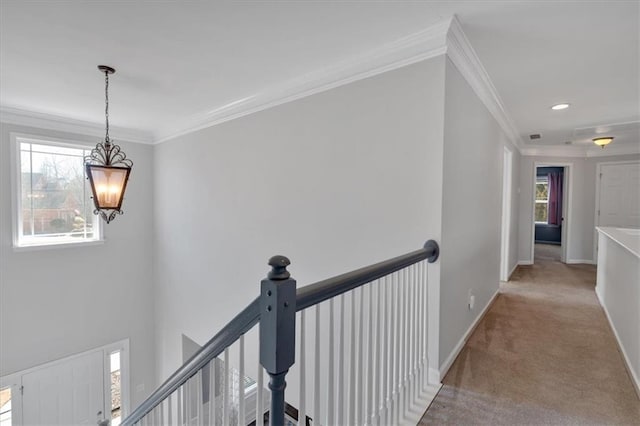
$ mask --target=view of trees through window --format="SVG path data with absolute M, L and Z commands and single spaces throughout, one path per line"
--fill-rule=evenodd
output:
M 86 149 L 20 142 L 21 216 L 21 235 L 27 240 L 31 238 L 41 242 L 44 237 L 57 240 L 70 238 L 93 239 L 93 223 L 91 191 L 84 172 L 84 156 L 90 152 Z
M 548 181 L 545 179 L 538 179 L 536 183 L 535 214 L 535 222 L 539 222 L 548 223 Z

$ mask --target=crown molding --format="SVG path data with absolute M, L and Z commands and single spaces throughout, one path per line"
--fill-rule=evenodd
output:
M 520 151 L 522 156 L 534 156 L 557 157 L 573 157 L 582 158 L 586 157 L 586 147 L 573 146 L 541 145 L 538 146 L 525 146 Z
M 524 144 L 513 121 L 507 112 L 499 95 L 488 74 L 463 31 L 460 23 L 454 14 L 451 20 L 446 42 L 448 56 L 498 123 L 513 145 L 522 153 Z
M 202 114 L 197 114 L 173 126 L 161 129 L 156 135 L 156 142 L 160 143 L 182 135 L 244 116 L 357 81 L 444 54 L 446 50 L 446 37 L 452 19 L 446 19 L 426 29 L 330 66 L 290 80 L 286 82 Z
M 627 144 L 612 145 L 602 148 L 595 146 L 556 146 L 554 145 L 525 147 L 521 149 L 521 155 L 526 156 L 562 157 L 576 157 L 580 158 L 603 157 L 622 155 L 640 154 L 640 144 L 626 143 Z
M 32 127 L 64 132 L 81 134 L 88 136 L 104 137 L 105 125 L 39 112 L 35 112 L 7 106 L 0 106 L 0 119 L 1 123 Z M 129 129 L 116 127 L 110 127 L 110 133 L 113 138 L 118 140 L 137 143 L 149 144 L 153 144 L 153 136 L 149 133 L 133 129 Z

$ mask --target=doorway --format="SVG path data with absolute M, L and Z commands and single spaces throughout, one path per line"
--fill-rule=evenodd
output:
M 535 163 L 534 168 L 532 242 L 531 254 L 534 263 L 540 260 L 553 261 L 567 263 L 569 226 L 568 215 L 571 197 L 571 164 L 545 163 Z

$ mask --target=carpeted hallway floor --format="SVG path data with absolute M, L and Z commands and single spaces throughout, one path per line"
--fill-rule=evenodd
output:
M 499 296 L 470 338 L 443 381 L 443 387 L 421 420 L 420 425 L 563 424 L 640 425 L 640 402 L 627 373 L 613 333 L 595 295 L 595 267 L 588 265 L 566 265 L 557 261 L 541 258 L 532 266 L 519 266 L 510 282 L 502 285 Z

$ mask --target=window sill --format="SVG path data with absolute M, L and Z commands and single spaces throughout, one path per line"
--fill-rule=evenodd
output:
M 18 245 L 14 244 L 13 249 L 14 252 L 24 252 L 44 250 L 69 248 L 89 246 L 100 245 L 104 244 L 104 239 L 100 239 L 98 240 L 80 241 L 58 242 L 43 244 L 42 243 L 29 245 Z

